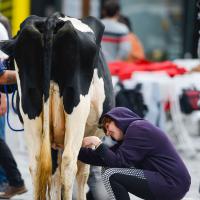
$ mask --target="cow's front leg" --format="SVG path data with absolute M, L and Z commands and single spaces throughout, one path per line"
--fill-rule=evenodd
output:
M 81 97 L 81 99 L 80 104 L 76 107 L 74 108 L 73 112 L 69 115 L 70 114 L 65 114 L 65 134 L 64 151 L 62 156 L 61 171 L 62 183 L 64 187 L 64 200 L 71 200 L 72 198 L 72 189 L 75 177 L 77 170 L 77 159 L 78 155 L 82 142 L 84 134 L 85 128 L 85 126 L 90 109 L 89 101 L 89 97 L 85 96 L 87 97 Z
M 89 172 L 90 166 L 80 161 L 77 162 L 78 169 L 77 176 L 76 174 L 77 184 L 77 199 L 80 200 L 86 200 L 86 187 L 89 174 Z

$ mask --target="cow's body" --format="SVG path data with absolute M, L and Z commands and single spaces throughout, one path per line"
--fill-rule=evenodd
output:
M 76 172 L 79 185 L 79 199 L 84 199 L 85 187 L 89 171 L 87 166 L 80 162 L 77 174 L 77 157 L 84 135 L 92 135 L 97 134 L 99 120 L 103 113 L 108 111 L 114 104 L 113 97 L 111 79 L 100 49 L 100 43 L 103 30 L 103 26 L 98 20 L 89 17 L 80 21 L 76 19 L 62 16 L 58 13 L 48 18 L 42 18 L 35 16 L 31 16 L 24 21 L 21 26 L 16 38 L 12 40 L 0 44 L 2 49 L 7 53 L 13 56 L 16 62 L 15 66 L 17 71 L 17 81 L 20 99 L 20 111 L 24 122 L 24 126 L 30 157 L 30 167 L 34 188 L 35 200 L 41 200 L 48 199 L 50 194 L 50 199 L 57 200 L 61 199 L 61 191 L 62 189 L 63 199 L 68 200 L 72 199 L 72 188 Z M 51 147 L 58 149 L 64 149 L 59 159 L 57 168 L 53 170 L 53 174 L 51 179 L 49 179 L 52 172 L 51 157 Z

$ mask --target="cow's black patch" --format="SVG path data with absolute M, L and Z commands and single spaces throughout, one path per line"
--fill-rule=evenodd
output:
M 30 119 L 34 118 L 40 114 L 42 110 L 43 86 L 43 78 L 44 74 L 43 67 L 44 54 L 43 49 L 43 38 L 41 33 L 32 25 L 26 25 L 28 26 L 24 25 L 24 26 L 17 38 L 17 43 L 16 41 L 14 55 L 17 65 L 19 69 L 19 76 L 21 85 L 21 89 L 22 97 L 21 95 L 22 106 L 24 113 L 28 115 Z
M 90 86 L 93 75 L 94 69 L 94 61 L 96 53 L 97 47 L 95 42 L 95 38 L 90 34 L 81 32 L 77 30 L 72 26 L 71 22 L 67 21 L 64 26 L 60 29 L 54 37 L 53 53 L 52 72 L 52 78 L 59 86 L 60 91 L 60 95 L 63 96 L 65 112 L 71 113 L 74 107 L 77 106 L 80 101 L 80 94 L 85 95 L 87 94 Z

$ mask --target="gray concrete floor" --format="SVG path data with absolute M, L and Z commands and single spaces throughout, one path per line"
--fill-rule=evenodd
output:
M 22 133 L 16 133 L 7 128 L 7 134 L 6 136 L 8 145 L 9 145 L 16 159 L 19 168 L 25 181 L 28 191 L 27 193 L 19 196 L 14 197 L 13 199 L 18 200 L 32 200 L 32 187 L 31 180 L 28 168 L 28 157 L 24 140 L 24 134 Z M 192 182 L 191 187 L 189 191 L 185 197 L 184 200 L 199 200 L 200 198 L 199 192 L 200 176 L 200 152 L 197 152 L 195 158 L 191 158 L 186 155 L 186 153 L 180 152 L 181 157 L 182 157 L 186 164 L 190 172 L 192 178 Z M 16 127 L 14 128 L 20 127 L 18 124 L 18 119 L 13 115 L 10 116 L 10 121 L 12 121 L 12 126 Z M 200 146 L 200 136 L 197 138 L 193 138 L 195 145 Z M 140 199 L 132 196 L 131 195 L 131 200 L 138 200 Z

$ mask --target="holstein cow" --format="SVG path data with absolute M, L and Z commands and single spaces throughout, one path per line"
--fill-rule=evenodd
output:
M 30 155 L 30 170 L 32 177 L 34 188 L 34 200 L 41 200 L 49 199 L 56 200 L 63 199 L 68 200 L 72 200 L 72 189 L 74 180 L 76 173 L 79 186 L 78 193 L 78 199 L 85 199 L 85 186 L 89 172 L 87 164 L 79 163 L 77 173 L 77 157 L 84 136 L 97 134 L 100 117 L 114 105 L 112 84 L 109 72 L 101 51 L 100 44 L 104 28 L 100 21 L 92 17 L 90 17 L 80 20 L 57 13 L 47 18 L 35 16 L 30 16 L 21 24 L 20 29 L 14 38 L 0 43 L 0 48 L 12 58 L 15 60 L 15 66 L 17 73 L 17 82 L 20 100 L 20 110 L 24 123 L 24 127 L 28 148 Z M 58 149 L 62 152 L 56 169 L 52 169 L 51 148 Z

